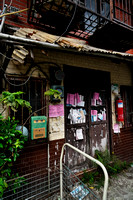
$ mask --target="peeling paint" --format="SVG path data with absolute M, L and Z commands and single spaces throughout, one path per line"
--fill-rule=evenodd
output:
M 54 162 L 54 166 L 56 166 L 56 159 Z
M 86 128 L 84 127 L 82 127 L 83 137 L 85 139 L 81 140 L 76 140 L 75 134 L 76 130 L 76 128 L 71 128 L 69 129 L 68 127 L 66 136 L 67 137 L 67 141 L 74 146 L 82 151 L 87 153 L 87 144 L 89 145 L 88 141 L 86 137 Z M 68 167 L 72 169 L 73 171 L 76 168 L 80 168 L 80 170 L 85 163 L 86 159 L 83 155 L 82 155 L 74 151 L 73 149 L 67 148 L 66 160 Z
M 57 150 L 58 152 L 59 148 L 58 141 L 55 146 L 55 147 Z
M 95 154 L 95 150 L 103 151 L 106 150 L 108 142 L 108 141 L 107 137 L 108 139 L 107 133 L 108 135 L 107 128 L 107 124 L 100 124 L 92 126 L 91 127 L 90 133 L 91 135 L 91 153 L 93 157 Z

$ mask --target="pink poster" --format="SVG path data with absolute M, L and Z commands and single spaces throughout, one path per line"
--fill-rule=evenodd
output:
M 91 115 L 97 115 L 97 110 L 91 110 Z
M 64 105 L 62 104 L 58 104 L 56 105 L 49 105 L 49 117 L 55 117 L 64 116 Z
M 74 94 L 70 94 L 69 103 L 69 104 L 74 105 L 74 99 L 75 95 Z
M 66 103 L 72 105 L 76 104 L 75 103 L 75 95 L 73 94 L 68 93 L 67 95 L 67 99 Z
M 76 105 L 81 102 L 80 97 L 81 96 L 77 93 L 73 94 L 67 93 L 67 97 L 66 104 L 71 105 Z
M 70 93 L 67 93 L 67 97 L 66 104 L 71 104 L 69 103 L 70 101 Z
M 94 91 L 93 98 L 94 99 L 98 100 L 99 98 L 99 93 L 95 92 Z
M 78 93 L 75 93 L 76 104 L 80 102 L 81 102 L 80 97 Z
M 64 116 L 64 105 L 63 104 L 59 104 L 58 106 L 57 104 L 57 115 L 60 116 Z

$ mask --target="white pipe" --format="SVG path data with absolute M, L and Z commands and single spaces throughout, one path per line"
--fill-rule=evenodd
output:
M 50 154 L 49 150 L 50 152 L 49 145 L 49 141 L 48 144 L 48 150 L 47 148 L 48 154 L 48 192 L 50 192 Z
M 64 147 L 67 146 L 68 146 L 74 150 L 78 152 L 87 158 L 99 165 L 102 169 L 104 173 L 105 178 L 104 185 L 103 198 L 101 199 L 106 200 L 107 200 L 107 195 L 108 181 L 109 177 L 108 179 L 108 174 L 106 169 L 102 163 L 96 159 L 85 153 L 75 147 L 68 143 L 65 143 L 62 148 L 60 159 L 60 196 L 61 200 L 63 199 L 63 168 L 62 163 L 64 152 Z
M 61 48 L 60 46 L 56 44 L 52 44 L 47 42 L 35 41 L 37 40 L 30 39 L 19 37 L 16 36 L 3 33 L 0 33 L 0 39 L 3 39 L 11 41 L 15 41 L 19 43 L 22 43 L 28 45 L 32 44 L 30 45 L 44 46 L 48 48 L 52 48 L 61 49 Z
M 0 26 L 0 34 L 2 31 L 5 20 L 6 16 L 3 16 L 2 19 Z M 6 13 L 7 7 L 7 5 L 4 5 L 3 12 L 3 14 Z
M 4 11 L 5 0 L 3 0 L 3 9 Z

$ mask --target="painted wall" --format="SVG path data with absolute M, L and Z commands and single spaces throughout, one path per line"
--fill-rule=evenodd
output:
M 64 64 L 66 65 L 80 67 L 97 70 L 105 71 L 110 72 L 111 76 L 111 83 L 115 83 L 119 85 L 126 85 L 131 86 L 132 84 L 132 78 L 131 69 L 129 65 L 125 62 L 123 61 L 119 61 L 112 58 L 103 58 L 98 56 L 94 56 L 90 55 L 91 56 L 86 55 L 70 53 L 66 53 L 62 52 L 58 53 L 58 51 L 48 51 L 47 49 L 47 54 L 43 54 L 40 50 L 35 50 L 34 48 L 34 53 L 35 59 L 33 60 L 37 63 L 38 61 L 39 63 L 44 62 L 50 62 L 57 63 L 62 69 Z M 30 64 L 28 61 L 26 65 L 15 65 L 11 60 L 7 70 L 8 73 L 24 73 L 28 68 Z M 44 63 L 45 64 L 40 64 L 41 68 L 48 74 L 49 74 L 49 65 Z M 33 73 L 33 76 L 38 76 L 38 72 L 37 71 Z

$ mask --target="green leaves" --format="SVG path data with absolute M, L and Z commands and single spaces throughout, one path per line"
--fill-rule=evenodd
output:
M 0 99 L 0 103 L 1 101 L 3 105 L 7 107 L 9 107 L 15 112 L 17 112 L 17 110 L 19 106 L 26 107 L 28 108 L 31 113 L 31 107 L 29 102 L 25 100 L 21 99 L 21 95 L 24 93 L 20 91 L 18 92 L 10 93 L 9 91 L 5 91 L 3 92 L 2 93 L 2 97 Z
M 3 164 L 6 162 L 2 159 L 0 159 L 0 167 L 4 165 Z
M 96 159 L 100 161 L 104 165 L 107 170 L 109 176 L 113 176 L 118 174 L 119 173 L 124 169 L 127 169 L 129 165 L 124 161 L 124 162 L 120 160 L 114 155 L 111 156 L 108 150 L 106 150 L 102 152 L 96 149 L 95 154 Z M 96 171 L 88 172 L 84 171 L 82 179 L 82 181 L 88 185 L 89 187 L 91 186 L 95 186 L 95 188 L 100 189 L 100 187 L 104 185 L 104 176 L 102 168 L 100 166 L 96 165 L 97 167 Z
M 7 180 L 12 176 L 11 169 L 12 166 L 14 161 L 16 161 L 16 160 L 19 155 L 18 151 L 19 152 L 24 146 L 24 143 L 26 139 L 25 135 L 24 137 L 21 131 L 16 130 L 17 122 L 9 117 L 7 119 L 3 119 L 0 114 L 0 176 L 2 180 L 1 179 L 0 190 L 0 199 L 3 195 L 4 191 L 7 187 L 6 180 Z
M 8 185 L 4 179 L 0 177 L 0 197 L 2 197 L 5 189 L 6 187 L 7 189 Z
M 23 135 L 21 131 L 17 130 L 16 129 L 17 123 L 18 123 L 13 117 L 12 120 L 9 116 L 6 120 L 2 116 L 2 114 L 0 114 L 0 160 L 0 200 L 5 190 L 8 186 L 6 182 L 6 180 L 7 180 L 13 177 L 14 175 L 11 168 L 19 155 L 19 151 L 24 147 L 24 142 L 25 142 L 27 138 L 24 136 Z M 24 93 L 20 91 L 18 92 L 11 93 L 8 91 L 4 91 L 2 94 L 2 98 L 1 96 L 0 101 L 4 106 L 4 110 L 9 107 L 14 111 L 16 112 L 19 106 L 28 108 L 29 111 L 31 111 L 31 107 L 29 102 L 22 99 L 21 100 L 21 95 Z
M 52 96 L 57 99 L 60 100 L 61 100 L 61 94 L 58 90 L 50 89 L 48 90 L 43 94 L 46 96 Z
M 8 184 L 7 184 L 5 179 L 0 177 L 0 199 L 3 195 L 4 191 L 8 186 Z

